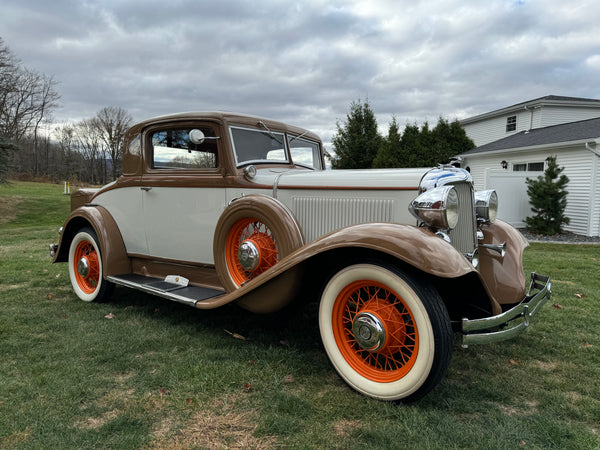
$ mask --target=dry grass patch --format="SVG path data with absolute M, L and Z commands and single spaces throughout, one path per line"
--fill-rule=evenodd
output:
M 500 405 L 500 409 L 505 415 L 513 417 L 514 416 L 518 416 L 531 415 L 537 413 L 539 404 L 539 401 L 535 400 L 528 400 L 523 403 L 522 407 L 518 407 L 510 405 Z
M 76 424 L 77 428 L 86 430 L 89 429 L 99 429 L 107 423 L 117 418 L 120 412 L 116 409 L 103 413 L 100 417 L 89 417 L 84 419 Z
M 541 361 L 537 360 L 532 363 L 533 366 L 545 371 L 555 371 L 559 366 L 559 362 L 555 361 Z
M 0 449 L 9 449 L 14 448 L 28 441 L 29 437 L 31 433 L 30 429 L 27 427 L 24 431 L 20 432 L 15 432 L 5 437 L 0 438 Z
M 22 196 L 12 196 L 10 197 L 0 197 L 0 224 L 7 223 L 12 221 L 16 219 L 16 211 L 18 210 L 18 206 L 22 200 Z
M 354 421 L 343 419 L 333 424 L 332 428 L 335 435 L 341 438 L 346 437 L 354 430 L 361 427 L 360 421 Z
M 262 437 L 256 437 L 254 433 L 257 427 L 256 420 L 257 414 L 253 411 L 237 409 L 235 398 L 221 399 L 214 404 L 194 413 L 192 417 L 180 431 L 167 442 L 162 439 L 153 446 L 153 448 L 167 449 L 210 448 L 236 449 L 241 448 L 271 448 L 277 445 L 276 439 L 270 436 Z M 168 432 L 163 429 L 156 433 L 165 437 Z M 164 422 L 159 428 L 165 428 L 171 425 Z

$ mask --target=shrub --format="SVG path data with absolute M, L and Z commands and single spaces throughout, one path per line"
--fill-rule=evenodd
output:
M 565 189 L 569 181 L 567 175 L 560 175 L 565 167 L 559 167 L 556 162 L 556 156 L 547 158 L 548 166 L 543 175 L 533 179 L 527 178 L 526 183 L 532 211 L 535 215 L 525 219 L 528 231 L 538 234 L 549 235 L 559 234 L 562 230 L 562 224 L 569 224 L 569 218 L 565 216 L 565 211 L 567 203 L 567 198 L 568 191 Z

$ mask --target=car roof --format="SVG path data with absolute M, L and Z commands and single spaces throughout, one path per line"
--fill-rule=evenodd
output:
M 217 111 L 196 111 L 194 112 L 186 112 L 164 115 L 147 119 L 132 126 L 131 130 L 135 129 L 140 131 L 145 127 L 161 123 L 167 121 L 183 121 L 196 120 L 217 119 L 228 125 L 236 125 L 256 127 L 263 125 L 269 130 L 274 130 L 286 132 L 298 135 L 302 134 L 303 136 L 313 140 L 320 141 L 319 136 L 306 129 L 290 125 L 280 121 L 256 116 L 238 113 Z

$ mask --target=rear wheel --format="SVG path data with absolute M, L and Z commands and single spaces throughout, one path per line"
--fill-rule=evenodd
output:
M 103 267 L 100 247 L 96 233 L 93 229 L 87 227 L 81 229 L 75 236 L 72 241 L 69 250 L 69 274 L 75 294 L 82 300 L 88 302 L 99 302 L 107 300 L 112 293 L 114 285 L 103 278 Z
M 392 267 L 387 267 L 378 263 L 350 265 L 335 273 L 324 289 L 321 299 L 319 318 L 322 340 L 327 353 L 336 370 L 349 385 L 361 393 L 381 400 L 416 400 L 431 390 L 444 376 L 450 361 L 452 342 L 452 333 L 448 313 L 437 291 L 425 283 L 417 276 L 409 276 Z

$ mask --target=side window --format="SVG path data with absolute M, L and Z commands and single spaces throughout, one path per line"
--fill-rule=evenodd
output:
M 187 127 L 185 128 L 176 128 L 154 131 L 151 136 L 152 150 L 152 168 L 161 169 L 206 169 L 217 168 L 218 162 L 217 139 L 206 139 L 201 143 L 193 143 L 190 139 L 190 133 L 193 129 L 200 130 L 208 138 L 216 136 L 214 130 L 209 127 Z

